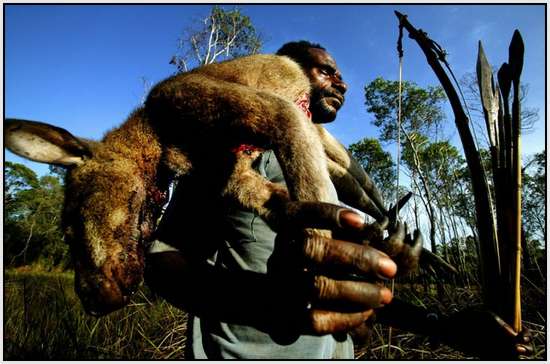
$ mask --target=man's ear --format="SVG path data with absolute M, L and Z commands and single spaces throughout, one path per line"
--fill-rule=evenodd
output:
M 92 156 L 92 152 L 87 142 L 74 136 L 64 129 L 55 126 L 40 122 L 16 119 L 5 119 L 4 126 L 4 146 L 14 153 L 20 156 L 34 161 L 67 167 L 77 165 L 83 163 L 84 158 Z

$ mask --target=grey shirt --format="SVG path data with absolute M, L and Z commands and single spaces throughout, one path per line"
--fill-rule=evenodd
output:
M 332 335 L 318 336 L 302 335 L 290 344 L 280 344 L 274 341 L 269 333 L 250 326 L 222 322 L 216 319 L 203 316 L 191 318 L 189 331 L 190 337 L 188 352 L 191 358 L 199 359 L 353 359 L 353 345 L 349 336 L 345 342 L 337 342 Z M 222 237 L 217 250 L 208 263 L 230 270 L 245 270 L 266 274 L 268 260 L 273 252 L 276 233 L 254 212 L 234 207 L 227 210 L 217 235 Z M 273 152 L 267 150 L 256 160 L 254 166 L 258 172 L 272 182 L 285 183 L 282 171 Z

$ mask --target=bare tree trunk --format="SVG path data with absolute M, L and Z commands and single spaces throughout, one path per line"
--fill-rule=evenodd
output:
M 435 236 L 436 232 L 435 225 L 437 221 L 434 210 L 432 204 L 433 199 L 431 193 L 429 184 L 426 178 L 422 172 L 421 165 L 417 150 L 413 140 L 407 131 L 406 131 L 401 124 L 401 129 L 404 134 L 413 153 L 413 164 L 416 171 L 421 182 L 422 189 L 423 189 L 426 196 L 427 201 L 423 200 L 430 220 L 430 242 L 432 251 L 435 255 L 437 252 L 436 241 Z

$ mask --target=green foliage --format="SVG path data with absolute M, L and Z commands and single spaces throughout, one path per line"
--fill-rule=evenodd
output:
M 258 53 L 262 45 L 263 41 L 249 17 L 243 14 L 241 10 L 235 7 L 231 10 L 227 10 L 217 5 L 213 5 L 209 15 L 203 19 L 193 28 L 185 30 L 179 40 L 178 48 L 170 63 L 177 67 L 177 72 L 184 72 L 195 67 L 233 58 Z
M 523 180 L 523 219 L 524 229 L 528 237 L 536 239 L 542 242 L 546 242 L 546 153 L 546 149 L 541 152 L 536 154 L 526 165 L 524 169 Z
M 38 178 L 33 171 L 22 165 L 6 161 L 5 168 L 5 209 L 4 232 L 4 264 L 11 266 L 27 265 L 40 262 L 43 266 L 56 267 L 68 267 L 70 260 L 68 246 L 64 243 L 61 225 L 61 217 L 64 194 L 64 189 L 59 177 L 52 175 L 46 175 Z
M 34 171 L 23 165 L 6 161 L 4 164 L 5 171 L 4 175 L 5 203 L 5 207 L 8 211 L 14 202 L 13 199 L 15 194 L 20 190 L 37 187 L 38 183 L 38 179 Z
M 377 139 L 373 138 L 364 138 L 358 142 L 350 145 L 348 149 L 352 153 L 353 157 L 357 160 L 373 180 L 375 184 L 381 191 L 385 200 L 388 201 L 392 199 L 395 181 L 395 165 L 390 154 L 382 149 L 382 147 Z
M 61 181 L 62 181 L 63 186 L 65 183 L 65 178 L 67 173 L 67 169 L 60 166 L 50 165 L 48 166 L 49 174 L 50 174 L 56 177 Z
M 470 175 L 464 159 L 457 148 L 451 145 L 449 141 L 429 142 L 424 138 L 424 143 L 420 144 L 418 155 L 423 175 L 427 179 L 437 205 L 438 209 L 444 209 L 449 213 L 459 216 L 465 219 L 473 226 L 475 223 L 475 217 L 472 210 L 473 202 L 470 183 Z M 404 153 L 404 160 L 410 162 L 410 148 L 405 148 Z M 440 216 L 440 221 L 445 217 Z
M 425 163 L 429 160 L 429 156 L 423 157 L 422 152 L 429 144 L 429 137 L 435 136 L 436 139 L 441 125 L 445 117 L 440 105 L 446 99 L 442 87 L 432 87 L 422 88 L 411 82 L 404 81 L 401 86 L 401 140 L 403 147 L 403 159 L 411 172 L 412 190 L 416 191 L 428 216 L 430 224 L 429 239 L 432 251 L 437 252 L 436 235 L 436 227 L 438 223 L 435 208 L 436 199 L 434 197 L 433 178 L 428 177 Z M 365 92 L 367 111 L 374 115 L 373 124 L 380 129 L 380 139 L 385 142 L 397 142 L 397 124 L 399 113 L 400 82 L 386 80 L 379 77 L 365 87 Z M 415 223 L 419 223 L 418 210 L 414 209 Z
M 447 188 L 449 195 L 449 203 L 453 208 L 453 213 L 459 218 L 464 220 L 469 227 L 473 230 L 475 229 L 476 220 L 475 211 L 475 204 L 472 190 L 470 172 L 467 166 L 465 164 L 460 168 L 450 171 L 453 175 L 453 178 Z
M 431 86 L 424 89 L 418 86 L 415 83 L 406 81 L 402 83 L 402 104 L 401 121 L 402 125 L 405 130 L 413 130 L 425 134 L 429 134 L 433 129 L 438 127 L 445 118 L 445 115 L 442 110 L 440 105 L 446 98 L 443 89 L 439 86 Z M 379 77 L 365 87 L 365 94 L 367 111 L 374 115 L 374 119 L 373 124 L 380 129 L 380 139 L 385 142 L 395 141 L 397 139 L 396 126 L 398 115 L 399 82 L 386 80 Z
M 416 133 L 411 133 L 411 138 L 414 142 L 419 162 L 419 166 L 423 174 L 434 188 L 434 192 L 450 186 L 448 185 L 456 182 L 457 177 L 454 173 L 465 166 L 465 161 L 457 148 L 452 145 L 447 141 L 430 142 L 427 137 Z M 404 147 L 402 159 L 411 170 L 414 169 L 414 158 L 412 148 L 408 142 Z

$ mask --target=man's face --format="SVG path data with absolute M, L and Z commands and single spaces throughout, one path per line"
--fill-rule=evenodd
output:
M 316 48 L 309 48 L 311 63 L 305 69 L 305 74 L 309 77 L 311 84 L 311 99 L 310 110 L 312 113 L 312 118 L 315 123 L 323 123 L 332 122 L 336 117 L 337 112 L 344 102 L 344 95 L 347 89 L 347 85 L 342 79 L 341 74 L 334 60 L 326 51 Z

